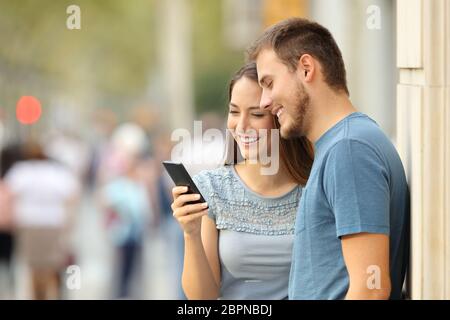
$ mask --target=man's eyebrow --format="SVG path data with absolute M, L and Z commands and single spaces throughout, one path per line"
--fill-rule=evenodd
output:
M 228 104 L 232 107 L 234 107 L 239 109 L 239 106 L 233 103 Z

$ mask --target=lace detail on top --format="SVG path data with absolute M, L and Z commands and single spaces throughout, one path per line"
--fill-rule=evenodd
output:
M 205 170 L 201 172 L 193 178 L 200 191 L 208 203 L 209 207 L 209 215 L 216 223 L 217 228 L 263 235 L 285 235 L 294 233 L 295 219 L 302 190 L 301 186 L 298 186 L 289 192 L 279 197 L 265 197 L 257 194 L 249 189 L 239 177 L 232 166 L 224 166 L 214 170 Z

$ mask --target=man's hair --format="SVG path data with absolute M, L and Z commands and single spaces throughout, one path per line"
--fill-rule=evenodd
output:
M 281 61 L 292 71 L 296 70 L 300 57 L 304 54 L 309 54 L 320 62 L 322 72 L 326 83 L 332 88 L 337 91 L 343 91 L 349 96 L 346 80 L 346 73 L 342 55 L 334 39 L 329 30 L 317 23 L 301 18 L 289 18 L 278 23 L 268 28 L 252 45 L 247 51 L 247 57 L 248 61 L 255 61 L 259 54 L 264 49 L 273 49 Z

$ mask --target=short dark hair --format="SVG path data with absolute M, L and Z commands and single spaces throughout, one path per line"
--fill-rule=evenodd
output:
M 287 65 L 290 70 L 295 71 L 297 68 L 298 61 L 303 54 L 309 54 L 320 62 L 325 81 L 329 86 L 337 91 L 343 90 L 349 96 L 346 80 L 346 74 L 345 67 L 341 52 L 329 30 L 317 23 L 303 18 L 289 18 L 278 23 L 268 28 L 252 45 L 247 51 L 247 59 L 250 61 L 255 61 L 262 49 L 270 48 L 273 49 L 282 62 Z

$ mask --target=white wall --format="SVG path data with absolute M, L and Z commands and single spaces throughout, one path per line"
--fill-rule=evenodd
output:
M 367 114 L 374 119 L 391 138 L 395 139 L 395 87 L 397 79 L 397 71 L 395 67 L 395 14 L 395 2 L 390 0 L 312 0 L 310 4 L 310 15 L 312 19 L 328 28 L 335 38 L 338 45 L 341 49 L 346 67 L 348 85 L 351 99 L 358 110 Z M 380 28 L 368 28 L 367 24 L 374 16 L 372 9 L 379 10 Z M 369 23 L 370 27 L 375 25 Z
M 397 33 L 398 45 L 397 64 L 400 74 L 397 92 L 397 116 L 398 148 L 407 172 L 411 190 L 412 220 L 412 228 L 411 291 L 413 299 L 450 299 L 450 87 L 450 0 L 397 0 Z

